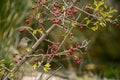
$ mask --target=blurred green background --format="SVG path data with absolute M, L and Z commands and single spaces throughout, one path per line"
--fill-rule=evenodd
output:
M 92 41 L 88 47 L 88 49 L 83 56 L 84 59 L 83 64 L 74 66 L 78 69 L 86 70 L 85 68 L 86 68 L 88 64 L 92 64 L 97 67 L 91 70 L 96 73 L 102 77 L 102 76 L 118 78 L 119 77 L 120 79 L 120 28 L 118 28 L 110 24 L 102 31 L 98 31 L 94 32 L 90 30 L 87 29 L 83 31 L 77 30 L 73 31 L 73 35 L 77 37 L 77 41 L 80 43 L 82 40 L 87 39 Z M 10 63 L 12 60 L 10 59 L 12 54 L 9 48 L 10 48 L 10 46 L 15 44 L 15 40 L 20 38 L 20 34 L 18 30 L 15 28 L 19 28 L 21 26 L 19 25 L 24 25 L 24 22 L 28 15 L 30 14 L 33 0 L 0 0 L 0 59 L 6 58 L 5 59 L 5 63 L 6 65 Z M 115 16 L 119 14 L 120 12 L 120 0 L 105 0 L 106 4 L 110 6 L 112 6 L 119 11 Z M 84 4 L 93 2 L 93 0 L 83 0 L 83 2 Z M 55 37 L 54 33 L 51 33 L 52 37 L 56 38 L 57 36 Z M 88 68 L 86 69 L 89 70 Z M 67 46 L 67 43 L 66 44 Z

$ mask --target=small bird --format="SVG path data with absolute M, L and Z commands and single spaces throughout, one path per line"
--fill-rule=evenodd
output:
M 26 51 L 27 52 L 26 48 L 28 47 L 28 42 L 31 41 L 28 37 L 23 37 L 17 47 L 17 49 L 21 55 L 21 56 L 25 55 Z

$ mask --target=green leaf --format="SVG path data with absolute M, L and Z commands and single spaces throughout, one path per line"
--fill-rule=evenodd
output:
M 36 63 L 32 66 L 34 70 L 35 69 L 37 68 L 37 63 Z
M 104 1 L 100 1 L 98 2 L 95 0 L 94 1 L 94 5 L 96 6 L 94 10 L 97 11 L 98 11 L 100 7 L 104 4 Z
M 14 73 L 10 73 L 10 77 L 14 77 Z
M 94 5 L 97 6 L 97 2 L 98 1 L 94 0 Z
M 91 30 L 95 31 L 98 30 L 98 26 L 93 26 L 95 27 L 91 27 Z
M 65 6 L 62 6 L 62 11 L 65 11 L 66 10 Z
M 105 4 L 104 7 L 106 9 L 109 7 Z
M 43 66 L 48 67 L 52 66 L 49 64 L 51 63 L 47 63 Z
M 50 66 L 51 66 L 50 63 L 47 62 L 44 66 L 43 69 L 46 73 L 47 72 L 51 69 Z
M 73 27 L 77 27 L 77 23 L 73 22 L 71 22 L 71 26 Z
M 52 68 L 45 67 L 43 68 L 45 72 L 47 72 Z
M 37 30 L 33 30 L 33 34 L 36 34 L 37 32 Z
M 43 34 L 43 32 L 41 28 L 37 30 L 40 34 Z
M 102 27 L 106 27 L 106 23 L 102 22 L 100 22 L 100 24 Z
M 90 20 L 87 20 L 86 22 L 87 26 L 90 22 Z

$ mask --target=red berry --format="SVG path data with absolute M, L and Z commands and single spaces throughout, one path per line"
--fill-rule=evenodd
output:
M 54 3 L 53 6 L 56 7 L 60 7 L 60 5 L 56 3 Z
M 28 19 L 26 19 L 25 23 L 28 24 L 30 23 L 30 20 Z
M 15 53 L 14 52 L 13 57 L 16 57 L 17 53 Z
M 33 10 L 36 8 L 33 6 L 32 9 Z
M 36 58 L 35 57 L 34 62 L 37 62 L 39 60 Z
M 57 45 L 53 45 L 53 47 L 56 51 L 58 48 L 58 46 Z
M 15 63 L 18 63 L 18 60 L 15 60 Z
M 17 59 L 20 60 L 21 60 L 21 58 Z
M 45 5 L 48 3 L 46 2 L 41 3 L 44 5 Z
M 74 9 L 73 13 L 76 13 L 74 14 L 78 13 L 78 10 L 77 9 Z
M 74 40 L 72 39 L 74 38 L 70 37 L 70 41 Z
M 50 57 L 46 58 L 49 60 L 52 58 Z
M 73 16 L 72 20 L 75 21 L 75 18 Z
M 61 24 L 61 26 L 64 26 L 64 24 Z
M 79 45 L 77 45 L 77 48 L 80 49 L 82 47 Z
M 62 18 L 59 18 L 59 21 L 62 21 Z
M 70 46 L 70 51 L 74 51 L 74 50 L 73 46 Z
M 56 21 L 57 19 L 58 18 L 53 18 L 53 21 Z
M 44 25 L 44 22 L 42 21 L 39 23 L 42 25 Z
M 74 56 L 74 60 L 77 61 L 78 59 L 78 57 L 76 56 Z
M 77 60 L 77 64 L 81 64 L 81 61 L 79 60 Z
M 40 49 L 40 52 L 44 53 L 46 52 L 42 49 Z
M 49 21 L 52 19 L 48 18 L 48 22 Z
M 87 8 L 89 9 L 91 6 L 91 4 L 87 4 L 86 7 Z
M 20 33 L 24 32 L 24 29 L 20 29 L 19 32 L 22 32 Z
M 61 11 L 61 13 L 64 13 L 64 11 Z
M 70 35 L 71 36 L 74 34 L 71 32 Z
M 72 10 L 70 9 L 67 10 L 67 15 L 72 15 Z
M 62 34 L 61 37 L 64 37 L 66 35 Z
M 58 24 L 60 22 L 56 21 L 53 21 L 53 24 Z
M 67 56 L 70 56 L 71 54 L 72 53 L 67 53 Z
M 42 1 L 40 0 L 35 1 L 38 3 L 39 3 Z
M 80 26 L 80 30 L 83 30 L 85 28 L 82 26 Z
M 56 54 L 56 52 L 54 50 L 52 54 Z
M 115 24 L 116 27 L 120 27 L 120 24 L 118 23 Z

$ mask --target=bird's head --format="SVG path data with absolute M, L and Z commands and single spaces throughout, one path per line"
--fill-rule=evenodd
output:
M 32 40 L 27 37 L 23 37 L 21 40 L 21 42 L 26 43 L 27 43 Z

